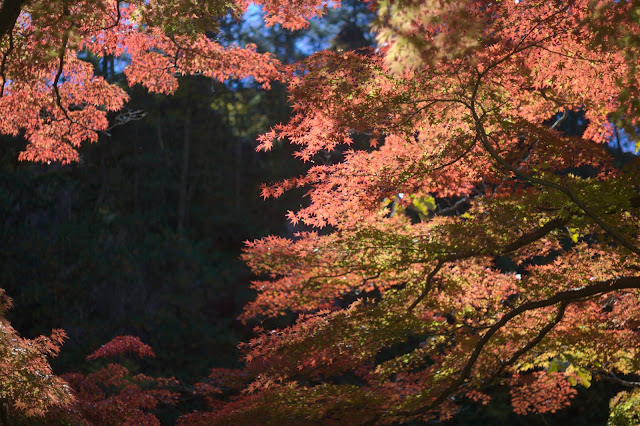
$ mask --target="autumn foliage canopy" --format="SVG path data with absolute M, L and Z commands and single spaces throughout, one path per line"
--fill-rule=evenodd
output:
M 107 112 L 122 109 L 127 99 L 125 91 L 95 76 L 80 54 L 128 55 L 130 63 L 124 71 L 130 84 L 142 84 L 152 91 L 170 94 L 177 86 L 176 74 L 200 73 L 218 79 L 251 77 L 266 86 L 275 78 L 288 84 L 293 116 L 260 137 L 259 148 L 267 150 L 282 139 L 298 147 L 296 156 L 308 166 L 304 175 L 263 186 L 263 197 L 276 197 L 293 188 L 306 188 L 306 205 L 288 214 L 292 223 L 306 225 L 294 238 L 269 237 L 247 243 L 244 259 L 259 278 L 253 284 L 258 295 L 242 314 L 245 322 L 295 314 L 295 324 L 278 330 L 257 329 L 257 337 L 246 344 L 246 371 L 214 371 L 209 381 L 197 387 L 208 400 L 212 410 L 183 416 L 182 424 L 251 424 L 260 421 L 375 423 L 453 418 L 463 403 L 489 404 L 495 387 L 508 387 L 514 412 L 521 414 L 554 412 L 569 405 L 580 387 L 588 388 L 594 380 L 613 380 L 633 386 L 640 364 L 640 233 L 637 194 L 640 184 L 635 160 L 621 169 L 613 161 L 606 144 L 617 136 L 635 140 L 640 117 L 640 3 L 633 1 L 560 0 L 556 1 L 386 0 L 372 2 L 378 48 L 353 52 L 320 52 L 291 67 L 247 47 L 222 47 L 205 34 L 230 5 L 219 1 L 76 1 L 3 1 L 0 26 L 1 63 L 0 132 L 24 135 L 30 142 L 21 160 L 70 162 L 78 158 L 74 147 L 108 129 Z M 268 22 L 295 29 L 323 11 L 325 1 L 268 1 L 263 2 Z M 640 410 L 627 409 L 640 394 L 632 388 L 611 401 L 611 418 L 637 422 Z M 571 114 L 581 116 L 587 127 L 578 135 L 561 131 Z M 0 374 L 0 396 L 29 402 L 4 390 L 13 379 Z M 43 355 L 57 350 L 56 335 L 42 346 Z M 21 11 L 8 26 L 6 10 L 17 4 Z M 33 385 L 62 389 L 54 379 Z M 231 12 L 240 14 L 246 3 L 231 4 Z M 69 402 L 52 392 L 53 405 Z

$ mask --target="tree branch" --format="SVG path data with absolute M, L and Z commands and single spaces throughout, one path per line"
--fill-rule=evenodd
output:
M 629 381 L 622 379 L 618 377 L 612 372 L 608 374 L 601 372 L 595 372 L 594 374 L 598 376 L 598 378 L 614 383 L 629 387 L 640 387 L 640 382 L 634 381 Z
M 445 262 L 442 260 L 438 260 L 438 262 L 434 269 L 428 274 L 424 288 L 422 292 L 418 298 L 408 307 L 407 314 L 409 314 L 420 302 L 429 292 L 431 289 L 431 285 L 433 277 L 437 274 L 442 267 Z
M 443 402 L 467 380 L 476 362 L 484 348 L 494 335 L 506 325 L 509 321 L 525 312 L 560 304 L 559 313 L 564 314 L 564 309 L 568 304 L 596 295 L 625 289 L 640 288 L 640 276 L 631 276 L 627 277 L 621 277 L 594 283 L 584 287 L 562 291 L 557 293 L 553 296 L 543 300 L 527 302 L 504 314 L 499 321 L 492 325 L 476 344 L 474 349 L 458 376 L 432 403 L 416 409 L 397 413 L 403 415 L 414 416 L 428 412 Z
M 640 255 L 640 249 L 611 226 L 605 222 L 571 190 L 559 184 L 526 174 L 503 159 L 491 144 L 481 119 L 476 110 L 476 100 L 482 79 L 493 69 L 518 53 L 533 47 L 539 47 L 539 42 L 549 39 L 557 34 L 553 34 L 535 42 L 523 46 L 524 41 L 532 32 L 528 32 L 521 40 L 511 52 L 488 66 L 481 72 L 479 72 L 470 98 L 469 107 L 475 124 L 477 135 L 485 149 L 495 161 L 518 177 L 529 182 L 555 189 L 567 195 L 570 199 L 605 231 L 621 244 L 635 254 Z M 566 9 L 569 5 L 567 6 L 554 13 L 554 14 Z M 560 124 L 557 121 L 555 125 Z
M 568 196 L 574 204 L 575 204 L 607 233 L 625 247 L 634 253 L 640 256 L 640 249 L 636 247 L 633 243 L 611 226 L 605 222 L 571 190 L 557 183 L 543 179 L 528 175 L 510 164 L 501 157 L 491 144 L 484 128 L 475 110 L 476 109 L 472 109 L 472 113 L 473 117 L 476 122 L 476 128 L 479 134 L 481 143 L 493 159 L 503 167 L 522 179 L 533 183 L 551 188 L 561 192 Z
M 27 4 L 30 0 L 4 0 L 0 9 L 0 41 L 8 33 L 12 32 L 16 22 L 22 10 Z
M 527 234 L 523 235 L 516 240 L 500 248 L 496 249 L 489 248 L 465 253 L 453 253 L 437 257 L 439 259 L 446 262 L 465 259 L 476 256 L 491 255 L 504 255 L 513 252 L 542 238 L 554 230 L 564 228 L 569 221 L 569 218 L 557 217 L 547 222 L 542 227 L 538 228 Z
M 7 50 L 3 54 L 2 61 L 0 64 L 0 76 L 2 79 L 2 85 L 0 88 L 0 97 L 3 97 L 4 95 L 5 86 L 7 81 L 6 72 L 6 66 L 7 60 L 14 48 L 13 32 L 9 32 L 9 46 Z
M 569 222 L 568 218 L 557 217 L 551 220 L 546 223 L 541 227 L 528 234 L 523 235 L 515 241 L 505 246 L 500 254 L 509 254 L 542 238 L 554 230 L 563 228 Z

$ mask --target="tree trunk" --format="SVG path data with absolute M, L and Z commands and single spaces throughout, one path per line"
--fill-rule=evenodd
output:
M 0 10 L 0 39 L 13 30 L 17 19 L 22 9 L 28 2 L 24 0 L 6 0 L 2 2 L 2 7 Z
M 183 235 L 185 227 L 185 223 L 188 211 L 187 212 L 188 202 L 188 188 L 189 166 L 191 139 L 191 118 L 192 110 L 190 97 L 187 101 L 187 105 L 185 113 L 184 135 L 183 146 L 183 157 L 180 181 L 177 229 L 178 235 Z
M 7 398 L 0 398 L 0 425 L 4 426 L 8 426 L 10 425 L 8 411 L 9 413 L 9 407 Z
M 109 191 L 109 178 L 107 169 L 105 164 L 105 160 L 107 145 L 104 141 L 100 141 L 99 147 L 100 155 L 100 164 L 101 184 L 99 192 L 96 201 L 95 210 L 98 211 L 103 205 Z

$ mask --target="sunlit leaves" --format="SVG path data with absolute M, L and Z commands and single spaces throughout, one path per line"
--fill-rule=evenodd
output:
M 271 317 L 293 312 L 301 314 L 294 326 L 263 333 L 247 346 L 249 365 L 259 378 L 251 390 L 261 392 L 261 383 L 333 379 L 330 372 L 356 378 L 359 385 L 385 396 L 375 421 L 449 419 L 465 397 L 483 404 L 488 399 L 478 390 L 488 383 L 511 383 L 512 404 L 517 414 L 555 412 L 570 404 L 578 386 L 588 387 L 603 374 L 637 372 L 637 259 L 626 249 L 638 243 L 638 213 L 630 202 L 639 187 L 635 172 L 615 169 L 604 144 L 614 135 L 611 118 L 629 127 L 639 119 L 629 88 L 637 86 L 633 18 L 624 17 L 631 3 L 599 5 L 591 2 L 450 2 L 378 1 L 377 51 L 365 53 L 320 53 L 290 71 L 289 84 L 295 116 L 260 138 L 261 148 L 268 150 L 276 139 L 286 139 L 299 148 L 297 156 L 309 164 L 307 174 L 263 187 L 263 197 L 276 197 L 293 188 L 307 187 L 308 204 L 287 215 L 294 224 L 330 229 L 330 233 L 299 233 L 292 239 L 267 238 L 249 243 L 244 258 L 261 279 L 253 284 L 259 295 L 246 309 L 243 319 Z M 569 111 L 585 115 L 585 133 L 568 135 L 560 131 Z M 621 280 L 629 286 L 617 292 L 606 291 Z M 593 289 L 589 298 L 571 296 Z M 358 138 L 371 141 L 367 147 L 357 144 Z M 624 41 L 614 42 L 614 34 L 624 34 Z M 632 241 L 626 248 L 619 235 Z
M 611 426 L 630 426 L 636 424 L 640 421 L 640 413 L 639 409 L 640 405 L 640 392 L 636 389 L 629 391 L 624 391 L 619 393 L 611 400 L 610 404 L 611 412 L 607 424 Z
M 0 112 L 6 111 L 0 130 L 14 135 L 24 131 L 31 141 L 23 159 L 70 161 L 81 140 L 93 140 L 108 127 L 106 111 L 120 108 L 127 96 L 84 68 L 73 51 L 80 45 L 99 57 L 129 53 L 128 81 L 159 93 L 175 92 L 178 74 L 201 74 L 220 80 L 251 77 L 265 86 L 274 78 L 288 83 L 293 117 L 259 138 L 260 148 L 268 151 L 279 139 L 292 143 L 307 170 L 300 176 L 263 186 L 263 197 L 277 197 L 289 190 L 305 187 L 308 203 L 287 215 L 292 224 L 325 229 L 248 242 L 244 258 L 258 276 L 252 286 L 258 295 L 241 316 L 244 321 L 296 315 L 293 325 L 274 330 L 257 330 L 256 337 L 245 345 L 247 369 L 237 380 L 246 386 L 244 394 L 221 405 L 215 398 L 240 387 L 215 377 L 198 387 L 213 411 L 182 418 L 184 424 L 297 421 L 386 422 L 452 418 L 463 401 L 487 402 L 483 386 L 508 384 L 515 413 L 551 413 L 570 405 L 577 387 L 614 373 L 634 375 L 639 369 L 638 258 L 638 212 L 631 201 L 640 186 L 633 164 L 626 170 L 615 169 L 605 146 L 619 124 L 632 135 L 639 120 L 637 6 L 630 2 L 554 1 L 386 1 L 377 2 L 377 49 L 354 52 L 323 52 L 287 69 L 251 47 L 223 47 L 205 33 L 207 19 L 246 7 L 247 3 L 133 2 L 118 8 L 104 4 L 83 20 L 88 2 L 52 10 L 61 23 L 59 31 L 35 32 L 33 25 L 49 26 L 52 17 L 32 9 L 33 23 L 23 15 L 10 40 L 0 40 L 6 64 Z M 308 18 L 321 15 L 329 2 L 310 0 L 291 3 L 263 1 L 267 23 L 302 28 Z M 95 356 L 126 350 L 148 355 L 148 348 L 129 338 L 111 342 Z M 612 406 L 614 417 L 634 421 L 629 407 L 636 394 L 621 394 Z M 584 133 L 563 135 L 561 124 L 569 112 L 583 114 Z M 111 364 L 100 377 L 125 389 L 126 368 Z
M 134 1 L 125 3 L 105 0 L 73 2 L 58 0 L 51 2 L 26 2 L 13 29 L 0 40 L 0 133 L 15 135 L 22 134 L 30 141 L 20 160 L 69 163 L 78 160 L 77 147 L 84 141 L 94 141 L 111 127 L 106 113 L 121 109 L 129 98 L 121 87 L 94 75 L 92 66 L 78 60 L 88 52 L 103 61 L 113 56 L 121 58 L 128 84 L 141 84 L 152 92 L 170 94 L 177 89 L 177 76 L 199 74 L 218 80 L 251 78 L 267 89 L 271 81 L 282 79 L 279 62 L 269 55 L 256 52 L 255 46 L 223 46 L 215 40 L 219 20 L 230 14 L 237 18 L 247 3 L 212 0 L 197 2 L 183 0 L 163 1 Z M 279 22 L 291 29 L 304 26 L 309 18 L 322 15 L 327 5 L 321 1 L 309 1 L 302 4 L 269 2 L 266 6 L 269 23 Z

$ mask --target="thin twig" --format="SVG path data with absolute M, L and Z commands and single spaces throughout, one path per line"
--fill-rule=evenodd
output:
M 438 260 L 438 262 L 435 267 L 428 275 L 423 290 L 420 295 L 407 309 L 407 313 L 410 313 L 422 300 L 429 292 L 432 286 L 432 280 L 442 267 L 446 263 L 442 260 Z

